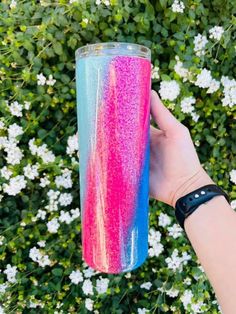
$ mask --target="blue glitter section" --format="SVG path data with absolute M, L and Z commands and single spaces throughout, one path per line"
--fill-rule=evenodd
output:
M 148 255 L 148 239 L 149 219 L 148 215 L 149 211 L 149 173 L 150 151 L 150 128 L 148 134 L 148 140 L 146 145 L 144 162 L 142 172 L 140 177 L 140 181 L 139 188 L 137 194 L 137 201 L 135 211 L 135 216 L 131 227 L 130 228 L 130 234 L 134 232 L 135 238 L 135 259 L 133 263 L 132 259 L 131 252 L 132 251 L 131 236 L 127 243 L 126 262 L 126 266 L 122 271 L 129 271 L 133 270 L 137 268 L 144 263 Z

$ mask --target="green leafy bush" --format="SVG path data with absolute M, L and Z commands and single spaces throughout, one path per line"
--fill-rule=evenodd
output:
M 150 1 L 146 0 L 122 1 L 115 0 L 77 1 L 11 1 L 3 0 L 0 5 L 0 113 L 0 189 L 1 193 L 0 222 L 0 300 L 2 304 L 0 313 L 74 313 L 137 313 L 219 313 L 214 293 L 186 237 L 177 225 L 172 208 L 151 199 L 150 204 L 150 220 L 149 257 L 141 267 L 131 273 L 112 275 L 95 273 L 82 262 L 78 175 L 79 170 L 76 133 L 75 66 L 74 52 L 79 47 L 88 43 L 115 41 L 135 42 L 151 47 L 153 68 L 153 88 L 159 91 L 167 107 L 171 109 L 177 118 L 189 127 L 202 164 L 216 182 L 228 192 L 232 200 L 236 199 L 236 132 L 235 128 L 236 88 L 235 74 L 236 34 L 235 0 L 194 0 L 174 1 L 170 0 Z M 231 207 L 236 207 L 234 200 Z

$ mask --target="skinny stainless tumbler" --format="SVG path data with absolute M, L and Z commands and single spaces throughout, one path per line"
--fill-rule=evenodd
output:
M 76 77 L 77 109 L 80 164 L 80 196 L 82 227 L 82 252 L 84 261 L 91 267 L 99 271 L 107 273 L 117 273 L 130 271 L 140 266 L 147 259 L 148 249 L 148 212 L 149 190 L 149 146 L 151 71 L 151 52 L 147 47 L 137 44 L 113 42 L 109 43 L 100 43 L 83 46 L 76 51 Z

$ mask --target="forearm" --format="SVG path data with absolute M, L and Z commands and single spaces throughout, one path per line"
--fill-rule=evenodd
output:
M 188 237 L 198 257 L 200 262 L 204 269 L 216 293 L 219 302 L 224 314 L 231 314 L 235 312 L 236 306 L 236 291 L 235 287 L 236 281 L 236 214 L 223 196 L 217 196 L 206 203 L 199 206 L 185 221 L 185 229 Z

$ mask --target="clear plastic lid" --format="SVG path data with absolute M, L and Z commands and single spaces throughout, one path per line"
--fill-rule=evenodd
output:
M 112 55 L 123 55 L 140 57 L 145 58 L 149 60 L 151 60 L 151 51 L 148 47 L 141 45 L 133 43 L 119 42 L 106 42 L 104 43 L 88 44 L 77 49 L 75 54 L 76 58 L 81 58 L 91 56 Z

